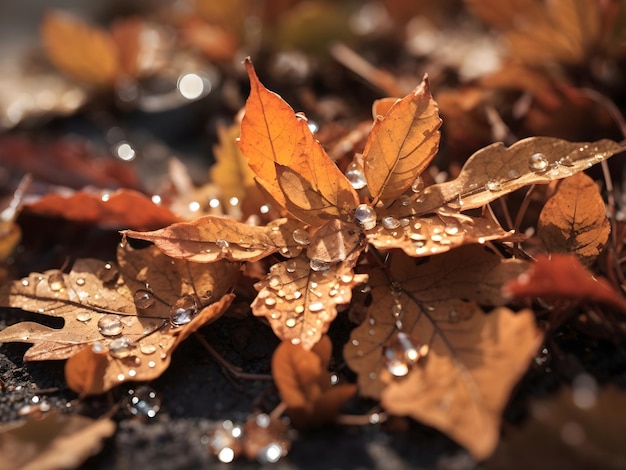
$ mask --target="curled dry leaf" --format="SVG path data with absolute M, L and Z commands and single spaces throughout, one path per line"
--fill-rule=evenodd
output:
M 516 278 L 509 281 L 503 286 L 503 292 L 506 296 L 521 297 L 540 297 L 550 299 L 561 299 L 580 302 L 589 300 L 611 306 L 622 311 L 626 312 L 626 298 L 609 283 L 606 279 L 595 276 L 581 265 L 579 259 L 573 255 L 553 254 L 549 256 L 538 256 L 528 270 Z
M 97 453 L 103 447 L 103 440 L 112 436 L 116 427 L 115 422 L 107 418 L 103 418 L 96 420 L 83 416 L 75 415 L 64 415 L 58 412 L 50 412 L 43 419 L 3 425 L 0 429 L 0 453 L 2 457 L 1 469 L 43 470 L 71 469 L 80 467 L 87 459 Z
M 353 332 L 343 354 L 350 367 L 357 372 L 360 394 L 377 398 L 390 413 L 409 416 L 444 432 L 464 446 L 477 458 L 484 458 L 492 451 L 498 440 L 500 416 L 513 386 L 525 370 L 543 336 L 537 331 L 531 310 L 515 313 L 502 307 L 506 300 L 499 291 L 504 281 L 522 274 L 527 263 L 512 259 L 504 260 L 478 246 L 468 246 L 432 258 L 421 264 L 403 254 L 393 255 L 390 268 L 393 283 L 380 270 L 371 274 L 372 302 L 365 320 Z M 492 312 L 486 315 L 479 305 L 497 306 Z
M 524 186 L 532 184 L 544 184 L 554 180 L 570 176 L 606 159 L 622 149 L 617 143 L 609 140 L 602 140 L 591 143 L 574 143 L 555 138 L 543 137 L 531 137 L 519 141 L 508 148 L 500 143 L 490 145 L 474 153 L 467 161 L 456 179 L 427 187 L 424 191 L 420 202 L 414 204 L 415 214 L 423 214 L 432 212 L 446 205 L 453 209 L 464 210 L 480 207 L 500 197 Z
M 68 195 L 49 193 L 34 201 L 29 202 L 24 207 L 30 212 L 46 216 L 59 217 L 74 221 L 96 224 L 100 226 L 117 228 L 130 227 L 139 230 L 150 230 L 166 226 L 181 220 L 167 208 L 156 204 L 148 197 L 141 193 L 130 189 L 120 189 L 113 192 L 83 190 L 74 192 Z
M 537 234 L 541 239 L 549 252 L 571 253 L 576 255 L 584 264 L 590 264 L 601 252 L 608 240 L 610 229 L 610 224 L 606 216 L 605 204 L 598 188 L 594 181 L 584 173 L 579 173 L 563 180 L 555 193 L 545 204 L 538 219 Z
M 120 247 L 118 254 L 119 265 L 91 259 L 77 260 L 69 274 L 56 270 L 32 274 L 27 278 L 5 285 L 0 290 L 0 304 L 29 311 L 63 318 L 66 324 L 60 329 L 50 328 L 34 322 L 23 322 L 8 327 L 0 332 L 0 341 L 34 343 L 24 356 L 27 361 L 71 358 L 66 370 L 69 384 L 77 391 L 84 394 L 101 393 L 126 380 L 150 380 L 156 378 L 168 367 L 172 351 L 193 331 L 220 316 L 230 304 L 234 296 L 227 293 L 235 282 L 239 269 L 237 264 L 222 261 L 209 266 L 170 259 L 154 247 L 144 250 L 133 250 L 128 247 Z M 98 376 L 104 367 L 104 377 Z
M 287 256 L 296 256 L 303 247 L 294 240 L 293 233 L 302 225 L 286 219 L 278 219 L 265 226 L 252 226 L 229 218 L 214 216 L 205 216 L 188 223 L 177 223 L 161 229 L 150 232 L 138 232 L 131 230 L 122 231 L 123 235 L 152 242 L 161 250 L 169 256 L 190 261 L 206 263 L 222 259 L 238 261 L 257 261 L 273 253 L 279 252 Z
M 428 78 L 424 77 L 420 85 L 410 94 L 394 103 L 384 116 L 376 116 L 374 124 L 365 145 L 363 153 L 365 178 L 371 195 L 375 202 L 379 200 L 389 202 L 406 191 L 426 168 L 437 152 L 440 138 L 439 128 L 441 124 L 437 106 L 430 92 Z
M 340 263 L 317 271 L 313 270 L 309 258 L 299 257 L 272 265 L 267 278 L 255 285 L 259 292 L 252 305 L 253 315 L 266 317 L 276 335 L 282 340 L 301 345 L 305 349 L 310 350 L 322 337 L 337 314 L 337 305 L 350 303 L 353 287 L 368 280 L 366 274 L 354 274 L 348 263 Z
M 260 183 L 280 205 L 289 209 L 294 209 L 294 216 L 312 225 L 318 226 L 341 213 L 343 218 L 347 218 L 350 212 L 358 203 L 357 194 L 349 182 L 313 136 L 304 117 L 296 114 L 292 108 L 278 95 L 266 89 L 260 82 L 249 59 L 244 62 L 251 82 L 251 92 L 246 104 L 246 112 L 241 125 L 241 135 L 239 146 Z M 285 180 L 280 184 L 278 168 L 289 168 L 289 176 L 282 176 Z M 301 186 L 308 194 L 299 194 L 293 187 Z M 310 197 L 318 203 L 312 209 L 307 201 Z M 304 197 L 306 201 L 299 204 L 299 197 Z M 286 200 L 291 200 L 291 207 L 286 206 Z
M 272 374 L 278 388 L 283 401 L 287 407 L 289 415 L 295 426 L 299 428 L 316 427 L 334 420 L 340 408 L 356 391 L 356 386 L 352 384 L 331 385 L 330 374 L 328 370 L 332 351 L 332 344 L 328 336 L 323 335 L 318 343 L 310 351 L 289 341 L 284 341 L 277 347 L 272 358 Z
M 73 78 L 87 84 L 102 87 L 107 87 L 112 85 L 119 71 L 118 52 L 114 41 L 108 32 L 89 25 L 79 19 L 64 13 L 53 12 L 47 14 L 42 22 L 41 31 L 48 56 L 53 64 L 59 69 Z

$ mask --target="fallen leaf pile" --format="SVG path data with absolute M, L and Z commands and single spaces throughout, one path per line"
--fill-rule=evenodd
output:
M 201 0 L 166 19 L 130 17 L 102 29 L 61 13 L 50 13 L 43 19 L 42 34 L 48 60 L 92 97 L 115 94 L 115 106 L 147 112 L 170 110 L 184 97 L 191 103 L 210 91 L 207 69 L 224 73 L 223 105 L 233 111 L 244 106 L 232 124 L 217 123 L 210 182 L 198 185 L 178 158 L 169 160 L 169 179 L 152 192 L 128 163 L 102 164 L 101 172 L 91 169 L 92 152 L 61 141 L 52 156 L 18 136 L 0 136 L 0 163 L 11 169 L 32 170 L 36 186 L 29 195 L 24 183 L 0 207 L 0 306 L 33 313 L 31 321 L 10 321 L 0 332 L 0 343 L 27 342 L 24 361 L 65 360 L 65 382 L 82 403 L 128 382 L 150 382 L 165 373 L 179 344 L 227 312 L 254 329 L 261 323 L 278 338 L 276 349 L 264 351 L 279 407 L 252 415 L 244 426 L 226 420 L 207 439 L 210 454 L 223 463 L 243 455 L 270 464 L 287 455 L 295 428 L 301 432 L 343 421 L 377 424 L 382 417 L 412 420 L 440 431 L 486 465 L 509 461 L 502 448 L 514 453 L 536 433 L 558 437 L 586 461 L 597 463 L 605 452 L 617 466 L 624 463 L 612 440 L 597 440 L 598 422 L 608 417 L 602 396 L 620 405 L 624 393 L 608 386 L 600 393 L 584 372 L 573 378 L 572 400 L 566 392 L 532 407 L 529 432 L 512 432 L 505 413 L 530 368 L 534 375 L 548 369 L 542 354 L 553 346 L 561 359 L 568 356 L 551 343 L 561 328 L 620 343 L 626 333 L 624 190 L 613 185 L 609 158 L 624 151 L 624 145 L 592 131 L 573 141 L 562 138 L 578 132 L 550 116 L 581 112 L 571 122 L 582 123 L 591 104 L 626 129 L 620 114 L 599 94 L 588 93 L 566 73 L 599 55 L 590 72 L 599 81 L 626 53 L 609 38 L 623 36 L 624 6 L 618 2 L 465 0 L 464 7 L 496 32 L 509 49 L 498 52 L 505 66 L 482 74 L 454 89 L 444 90 L 445 70 L 459 57 L 428 61 L 433 70 L 402 97 L 385 97 L 373 103 L 373 121 L 342 123 L 342 107 L 319 100 L 309 82 L 295 93 L 331 131 L 317 132 L 318 124 L 261 83 L 260 74 L 280 84 L 279 64 L 290 64 L 288 45 L 298 45 L 311 56 L 283 72 L 306 84 L 313 64 L 328 66 L 328 53 L 316 51 L 330 33 L 321 18 L 335 10 L 335 21 L 349 12 L 313 2 L 267 2 L 254 18 L 275 30 L 258 47 L 276 46 L 273 66 L 258 73 L 249 57 L 243 62 L 251 90 L 244 105 L 233 80 L 232 59 L 258 39 L 247 27 L 246 1 L 224 6 Z M 0 451 L 15 468 L 55 468 L 50 456 L 75 446 L 63 467 L 77 467 L 115 431 L 113 420 L 45 413 L 43 417 L 0 429 Z M 46 218 L 117 235 L 116 261 L 68 254 L 64 265 L 14 276 L 16 260 L 25 259 L 33 266 L 46 264 L 21 250 L 19 238 L 33 235 L 24 229 Z M 380 1 L 375 15 L 358 9 L 384 35 L 394 17 L 408 35 L 404 45 L 414 56 L 429 57 L 447 23 L 444 7 L 431 3 L 416 9 L 395 1 Z M 330 54 L 375 87 L 396 93 L 406 88 L 402 80 L 375 68 L 344 44 L 333 44 Z M 155 394 L 139 387 L 124 401 L 133 416 L 141 415 L 151 399 L 153 418 L 161 407 Z M 179 91 L 152 96 L 147 90 L 160 79 L 172 86 Z M 345 418 L 345 410 L 361 409 L 370 406 L 367 416 Z M 199 88 L 192 93 L 180 81 L 192 76 Z M 222 370 L 247 376 L 218 357 Z M 60 318 L 62 326 L 46 326 L 42 316 Z M 358 44 L 356 31 L 336 35 Z M 593 427 L 589 440 L 579 437 Z M 433 35 L 425 41 L 421 27 Z

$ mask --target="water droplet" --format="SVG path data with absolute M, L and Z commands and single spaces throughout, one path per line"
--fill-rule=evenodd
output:
M 329 270 L 332 265 L 332 263 L 316 259 L 311 259 L 309 265 L 310 263 L 310 268 L 312 271 L 319 272 L 324 272 Z
M 81 277 L 82 278 L 77 278 L 75 281 L 78 286 L 84 286 L 86 281 L 85 280 L 85 279 Z
M 296 319 L 292 317 L 293 318 L 289 318 L 285 321 L 285 325 L 289 328 L 292 328 L 296 326 Z
M 230 246 L 230 245 L 228 241 L 223 239 L 217 239 L 215 242 L 216 246 L 221 250 L 223 251 L 227 251 Z
M 48 276 L 48 283 L 49 287 L 52 291 L 56 292 L 60 291 L 65 288 L 63 273 L 59 271 L 55 271 Z
M 94 342 L 92 346 L 92 351 L 96 354 L 100 354 L 104 352 L 104 346 L 99 342 Z
M 277 302 L 277 300 L 273 297 L 267 297 L 264 302 L 266 306 L 271 307 L 275 306 Z
M 151 291 L 140 289 L 135 292 L 133 298 L 134 298 L 134 302 L 137 308 L 142 309 L 146 309 L 152 306 L 155 302 L 154 296 Z
M 296 312 L 294 313 L 300 314 L 304 312 L 304 306 L 302 305 L 297 305 L 294 310 Z
M 399 303 L 394 303 L 394 305 L 392 307 L 392 313 L 395 318 L 399 318 L 402 316 L 403 312 L 403 308 L 401 304 Z
M 117 380 L 121 382 L 123 382 L 125 379 L 125 375 L 121 373 L 117 375 Z
M 385 216 L 387 217 L 383 217 L 382 222 L 383 227 L 387 229 L 392 230 L 397 228 L 400 226 L 400 222 L 397 218 L 390 216 Z
M 502 185 L 500 181 L 494 180 L 493 179 L 488 181 L 486 185 L 486 189 L 492 192 L 497 192 L 502 190 Z
M 105 284 L 112 284 L 116 283 L 120 275 L 119 271 L 116 266 L 110 263 L 106 263 L 97 273 L 98 278 Z
M 313 302 L 308 306 L 309 311 L 316 313 L 321 311 L 324 309 L 324 305 L 323 302 Z
M 156 363 L 154 361 L 150 361 L 149 363 L 148 361 L 148 367 L 151 368 L 152 368 L 156 367 Z
M 444 232 L 449 235 L 455 235 L 459 233 L 460 229 L 459 225 L 455 222 L 449 222 L 444 229 Z
M 79 311 L 76 315 L 76 320 L 83 322 L 85 322 L 89 321 L 92 317 L 91 312 L 87 311 Z
M 421 193 L 424 190 L 425 186 L 424 180 L 419 175 L 414 181 L 411 186 L 411 191 L 417 194 Z
M 268 280 L 268 285 L 272 288 L 274 289 L 278 288 L 281 284 L 280 278 L 276 276 L 271 276 Z
M 535 153 L 529 157 L 528 164 L 530 170 L 534 172 L 539 173 L 545 172 L 549 168 L 549 164 L 548 160 L 544 154 L 540 153 Z
M 155 353 L 157 348 L 156 347 L 155 345 L 151 344 L 144 344 L 140 346 L 140 350 L 142 354 L 149 355 Z
M 29 280 L 25 278 L 21 280 L 21 282 L 22 286 L 26 287 L 29 286 Z
M 364 188 L 367 184 L 363 170 L 362 166 L 356 162 L 352 162 L 348 167 L 345 174 L 346 177 L 349 181 L 353 188 L 358 190 Z
M 418 361 L 421 356 L 421 346 L 417 340 L 406 333 L 402 332 L 396 332 L 392 337 L 385 347 L 384 356 L 386 366 L 388 371 L 393 375 L 397 377 L 401 377 L 406 376 L 409 372 L 411 367 Z
M 116 336 L 122 333 L 123 325 L 118 315 L 110 314 L 104 314 L 98 321 L 98 329 L 100 333 L 104 336 Z
M 146 418 L 154 418 L 161 409 L 161 401 L 154 390 L 147 386 L 142 386 L 128 391 L 129 398 L 126 407 L 127 410 L 131 415 Z
M 294 260 L 288 260 L 285 264 L 286 270 L 288 273 L 292 273 L 295 272 L 297 265 L 296 261 Z
M 507 174 L 510 179 L 513 180 L 519 178 L 520 178 L 521 175 L 520 172 L 515 169 L 510 169 Z
M 361 204 L 355 209 L 354 216 L 356 221 L 364 230 L 368 230 L 373 229 L 376 225 L 377 215 L 374 209 L 370 206 L 366 204 Z
M 432 239 L 430 240 L 437 243 L 442 241 L 443 240 L 443 236 L 438 234 L 433 234 L 430 238 Z
M 310 244 L 310 240 L 308 232 L 304 229 L 298 228 L 298 229 L 293 230 L 292 237 L 297 244 L 302 245 L 308 245 Z
M 131 353 L 132 347 L 131 341 L 127 338 L 122 336 L 113 340 L 109 344 L 109 353 L 114 357 L 120 359 L 129 357 Z
M 175 327 L 188 324 L 198 312 L 198 306 L 192 295 L 185 295 L 178 299 L 170 309 L 170 322 Z

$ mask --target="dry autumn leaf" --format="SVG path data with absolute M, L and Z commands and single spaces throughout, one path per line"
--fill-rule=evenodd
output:
M 337 305 L 350 303 L 352 287 L 367 281 L 367 274 L 353 274 L 351 266 L 346 263 L 341 263 L 331 267 L 327 266 L 322 270 L 313 270 L 307 257 L 299 257 L 272 265 L 267 278 L 254 286 L 259 292 L 252 305 L 253 313 L 258 316 L 265 316 L 277 336 L 282 340 L 291 342 L 309 350 L 317 343 L 337 315 Z
M 560 184 L 556 192 L 544 205 L 537 224 L 537 234 L 544 244 L 549 252 L 566 253 L 573 253 L 585 264 L 590 264 L 602 251 L 608 240 L 610 229 L 610 224 L 606 214 L 605 203 L 596 184 L 590 177 L 583 173 L 579 173 L 563 180 Z
M 116 228 L 129 227 L 139 230 L 148 230 L 163 227 L 181 220 L 167 208 L 156 204 L 148 197 L 141 193 L 130 189 L 120 189 L 112 192 L 83 190 L 65 194 L 48 193 L 35 201 L 30 201 L 24 206 L 29 212 L 50 217 L 61 217 L 69 220 L 100 225 L 109 228 Z
M 118 265 L 90 259 L 77 260 L 69 274 L 54 269 L 43 274 L 33 273 L 28 277 L 3 286 L 0 290 L 0 304 L 42 314 L 64 318 L 66 324 L 60 329 L 50 328 L 34 322 L 22 322 L 8 327 L 0 333 L 0 342 L 19 342 L 34 343 L 24 356 L 26 361 L 70 358 L 67 369 L 68 381 L 79 392 L 85 394 L 101 393 L 127 380 L 150 380 L 160 375 L 168 367 L 172 352 L 180 342 L 199 327 L 219 317 L 228 307 L 234 296 L 228 293 L 236 279 L 239 265 L 224 261 L 208 266 L 170 259 L 154 247 L 144 250 L 133 250 L 126 246 L 118 250 Z M 105 369 L 103 378 L 95 375 Z
M 380 200 L 388 203 L 406 191 L 430 163 L 437 152 L 440 138 L 439 128 L 441 124 L 437 106 L 431 95 L 427 76 L 415 90 L 404 98 L 398 101 L 382 116 L 376 116 L 373 127 L 366 142 L 363 154 L 365 178 L 374 204 Z
M 75 79 L 90 85 L 101 87 L 111 87 L 119 71 L 118 52 L 116 45 L 109 33 L 101 29 L 89 25 L 77 18 L 64 13 L 53 12 L 46 15 L 42 24 L 42 31 L 43 41 L 50 59 L 57 68 Z
M 103 440 L 110 437 L 114 434 L 116 426 L 112 420 L 107 418 L 96 420 L 84 416 L 74 415 L 63 415 L 58 412 L 50 412 L 42 419 L 13 424 L 6 424 L 0 427 L 0 453 L 2 457 L 0 464 L 0 469 L 5 470 L 15 469 L 28 470 L 46 470 L 69 469 L 77 468 L 90 457 L 99 451 L 103 445 Z
M 300 345 L 284 340 L 276 349 L 272 358 L 272 375 L 291 419 L 298 428 L 316 427 L 332 421 L 336 416 L 340 408 L 356 391 L 356 386 L 352 384 L 332 385 L 328 369 L 332 351 L 332 344 L 328 336 L 323 335 L 320 340 L 310 351 Z
M 505 300 L 500 293 L 502 283 L 524 272 L 526 263 L 515 259 L 504 260 L 478 246 L 470 246 L 431 258 L 427 263 L 420 263 L 402 254 L 393 257 L 390 266 L 391 280 L 379 270 L 371 274 L 373 302 L 363 323 L 353 331 L 350 340 L 344 349 L 344 355 L 350 367 L 357 372 L 360 394 L 380 399 L 384 408 L 391 413 L 409 416 L 444 432 L 464 446 L 477 458 L 483 459 L 493 451 L 498 439 L 501 412 L 515 383 L 523 373 L 543 338 L 536 327 L 533 314 L 529 311 L 515 313 L 503 307 Z M 481 306 L 491 305 L 497 307 L 487 315 Z
M 598 302 L 626 312 L 626 298 L 604 278 L 595 276 L 580 264 L 578 258 L 573 255 L 553 254 L 549 256 L 538 256 L 535 261 L 526 272 L 504 284 L 503 293 L 507 296 L 512 296 L 517 298 L 530 297 L 538 297 L 552 299 L 562 299 L 576 302 L 589 301 Z

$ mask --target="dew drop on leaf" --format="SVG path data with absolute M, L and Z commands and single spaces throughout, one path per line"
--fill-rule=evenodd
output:
M 185 295 L 178 299 L 170 309 L 170 322 L 175 327 L 188 324 L 198 312 L 198 307 L 194 298 L 190 295 Z
M 100 333 L 104 336 L 116 336 L 120 334 L 123 329 L 123 325 L 118 315 L 110 314 L 106 314 L 101 317 L 98 321 L 98 329 Z
M 359 204 L 355 210 L 354 215 L 356 222 L 365 230 L 369 230 L 375 227 L 377 219 L 377 215 L 374 209 L 370 206 L 366 204 Z
M 424 180 L 419 175 L 414 181 L 411 186 L 411 191 L 417 194 L 421 193 L 424 190 L 425 186 Z
M 300 228 L 293 230 L 292 236 L 295 242 L 300 245 L 309 245 L 310 241 L 308 233 L 306 230 Z
M 84 278 L 77 278 L 76 281 L 75 281 L 78 286 L 84 286 L 86 281 L 85 280 Z
M 128 338 L 124 337 L 120 337 L 115 339 L 109 343 L 109 352 L 111 356 L 115 358 L 120 359 L 126 358 L 130 356 L 132 349 L 132 343 Z
M 288 260 L 285 265 L 287 273 L 291 273 L 295 272 L 297 264 L 295 260 Z
M 22 286 L 26 287 L 30 284 L 28 279 L 25 278 L 21 280 L 21 282 Z
M 324 305 L 323 302 L 319 301 L 318 302 L 314 302 L 310 304 L 308 308 L 310 312 L 316 313 L 321 311 L 324 309 Z
M 218 248 L 223 251 L 227 251 L 230 246 L 229 242 L 227 240 L 221 239 L 217 239 L 215 243 Z
M 544 154 L 540 153 L 535 153 L 529 157 L 528 164 L 530 170 L 534 172 L 539 173 L 545 172 L 549 168 L 549 164 L 548 160 Z
M 88 311 L 79 311 L 76 315 L 76 320 L 83 322 L 87 322 L 87 321 L 91 320 L 92 316 L 90 312 Z
M 444 232 L 449 235 L 456 235 L 459 233 L 460 229 L 458 223 L 454 222 L 451 222 L 447 223 L 444 229 Z
M 129 397 L 126 408 L 131 415 L 146 418 L 154 418 L 160 410 L 161 406 L 161 401 L 154 390 L 147 386 L 141 386 L 136 389 L 130 389 L 128 392 Z
M 65 288 L 64 280 L 62 272 L 58 271 L 51 273 L 48 277 L 48 284 L 50 289 L 55 292 L 58 292 Z
M 292 317 L 293 318 L 289 318 L 285 321 L 285 325 L 289 328 L 292 328 L 296 326 L 296 319 Z
M 150 307 L 155 303 L 155 299 L 152 293 L 148 290 L 140 289 L 135 292 L 133 298 L 135 304 L 137 308 L 142 309 L 146 309 Z
M 271 276 L 268 281 L 268 285 L 273 289 L 277 289 L 280 287 L 281 283 L 280 278 L 277 276 Z
M 354 189 L 358 190 L 364 188 L 367 184 L 363 170 L 362 166 L 356 162 L 352 162 L 347 168 L 345 175 L 348 180 Z
M 311 259 L 309 265 L 310 263 L 310 269 L 313 271 L 317 272 L 321 272 L 328 271 L 332 265 L 332 263 L 316 259 Z
M 409 372 L 411 367 L 418 361 L 421 356 L 421 352 L 422 348 L 419 342 L 413 337 L 403 332 L 396 332 L 391 338 L 387 344 L 384 351 L 384 357 L 386 368 L 393 376 L 398 377 L 406 376 Z
M 382 218 L 382 224 L 384 228 L 392 230 L 398 228 L 400 225 L 400 221 L 396 218 L 392 216 L 387 216 Z
M 486 185 L 486 189 L 492 192 L 497 192 L 502 190 L 502 183 L 496 180 L 489 180 Z
M 149 355 L 155 353 L 157 348 L 156 347 L 155 345 L 151 344 L 143 344 L 145 345 L 141 345 L 140 350 L 142 354 Z

